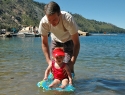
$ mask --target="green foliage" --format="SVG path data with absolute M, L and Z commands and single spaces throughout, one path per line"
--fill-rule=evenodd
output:
M 102 32 L 111 33 L 125 33 L 125 29 L 119 28 L 116 26 L 112 24 L 104 22 L 102 22 L 94 20 L 85 19 L 85 18 L 78 14 L 72 14 L 74 18 L 74 19 L 79 27 L 80 30 L 87 32 L 97 32 L 104 33 Z

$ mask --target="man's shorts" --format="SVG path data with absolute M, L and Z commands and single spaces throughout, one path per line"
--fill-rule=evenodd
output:
M 70 62 L 73 52 L 73 46 L 74 48 L 73 42 L 74 41 L 70 40 L 64 43 L 57 42 L 55 41 L 51 41 L 50 51 L 51 59 L 52 57 L 52 50 L 57 47 L 60 47 L 64 49 L 65 55 L 64 62 L 66 63 Z

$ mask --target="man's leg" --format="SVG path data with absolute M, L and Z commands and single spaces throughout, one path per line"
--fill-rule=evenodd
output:
M 74 73 L 74 64 L 71 63 L 71 59 L 73 52 L 73 48 L 74 46 L 72 40 L 69 41 L 65 43 L 64 44 L 64 49 L 65 55 L 64 62 L 67 63 L 68 63 L 68 65 L 72 73 Z

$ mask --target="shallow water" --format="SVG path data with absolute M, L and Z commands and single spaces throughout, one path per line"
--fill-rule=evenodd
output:
M 45 91 L 42 89 L 37 87 L 36 84 L 39 81 L 41 81 L 44 75 L 44 72 L 47 66 L 45 59 L 45 58 L 41 49 L 41 38 L 37 37 L 29 37 L 23 38 L 19 37 L 7 38 L 0 38 L 0 95 L 124 95 L 125 91 L 125 40 L 125 36 L 123 33 L 123 35 L 93 36 L 82 37 L 81 35 L 80 39 L 81 47 L 79 55 L 75 65 L 75 74 L 74 85 L 76 89 L 74 92 L 65 92 L 49 91 Z

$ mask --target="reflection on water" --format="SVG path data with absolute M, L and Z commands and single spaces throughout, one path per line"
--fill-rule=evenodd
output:
M 41 38 L 30 37 L 22 38 L 17 37 L 9 38 L 0 38 L 0 95 L 102 95 L 124 95 L 125 91 L 125 58 L 125 48 L 124 50 L 125 44 L 125 35 L 116 35 L 112 36 L 94 36 L 80 37 L 80 41 L 81 45 L 80 53 L 78 57 L 77 61 L 75 65 L 75 71 L 76 75 L 74 81 L 74 85 L 77 89 L 73 92 L 67 92 L 49 91 L 45 91 L 42 89 L 37 87 L 36 84 L 39 81 L 41 81 L 44 75 L 44 72 L 47 66 L 44 55 L 43 54 L 41 48 Z

